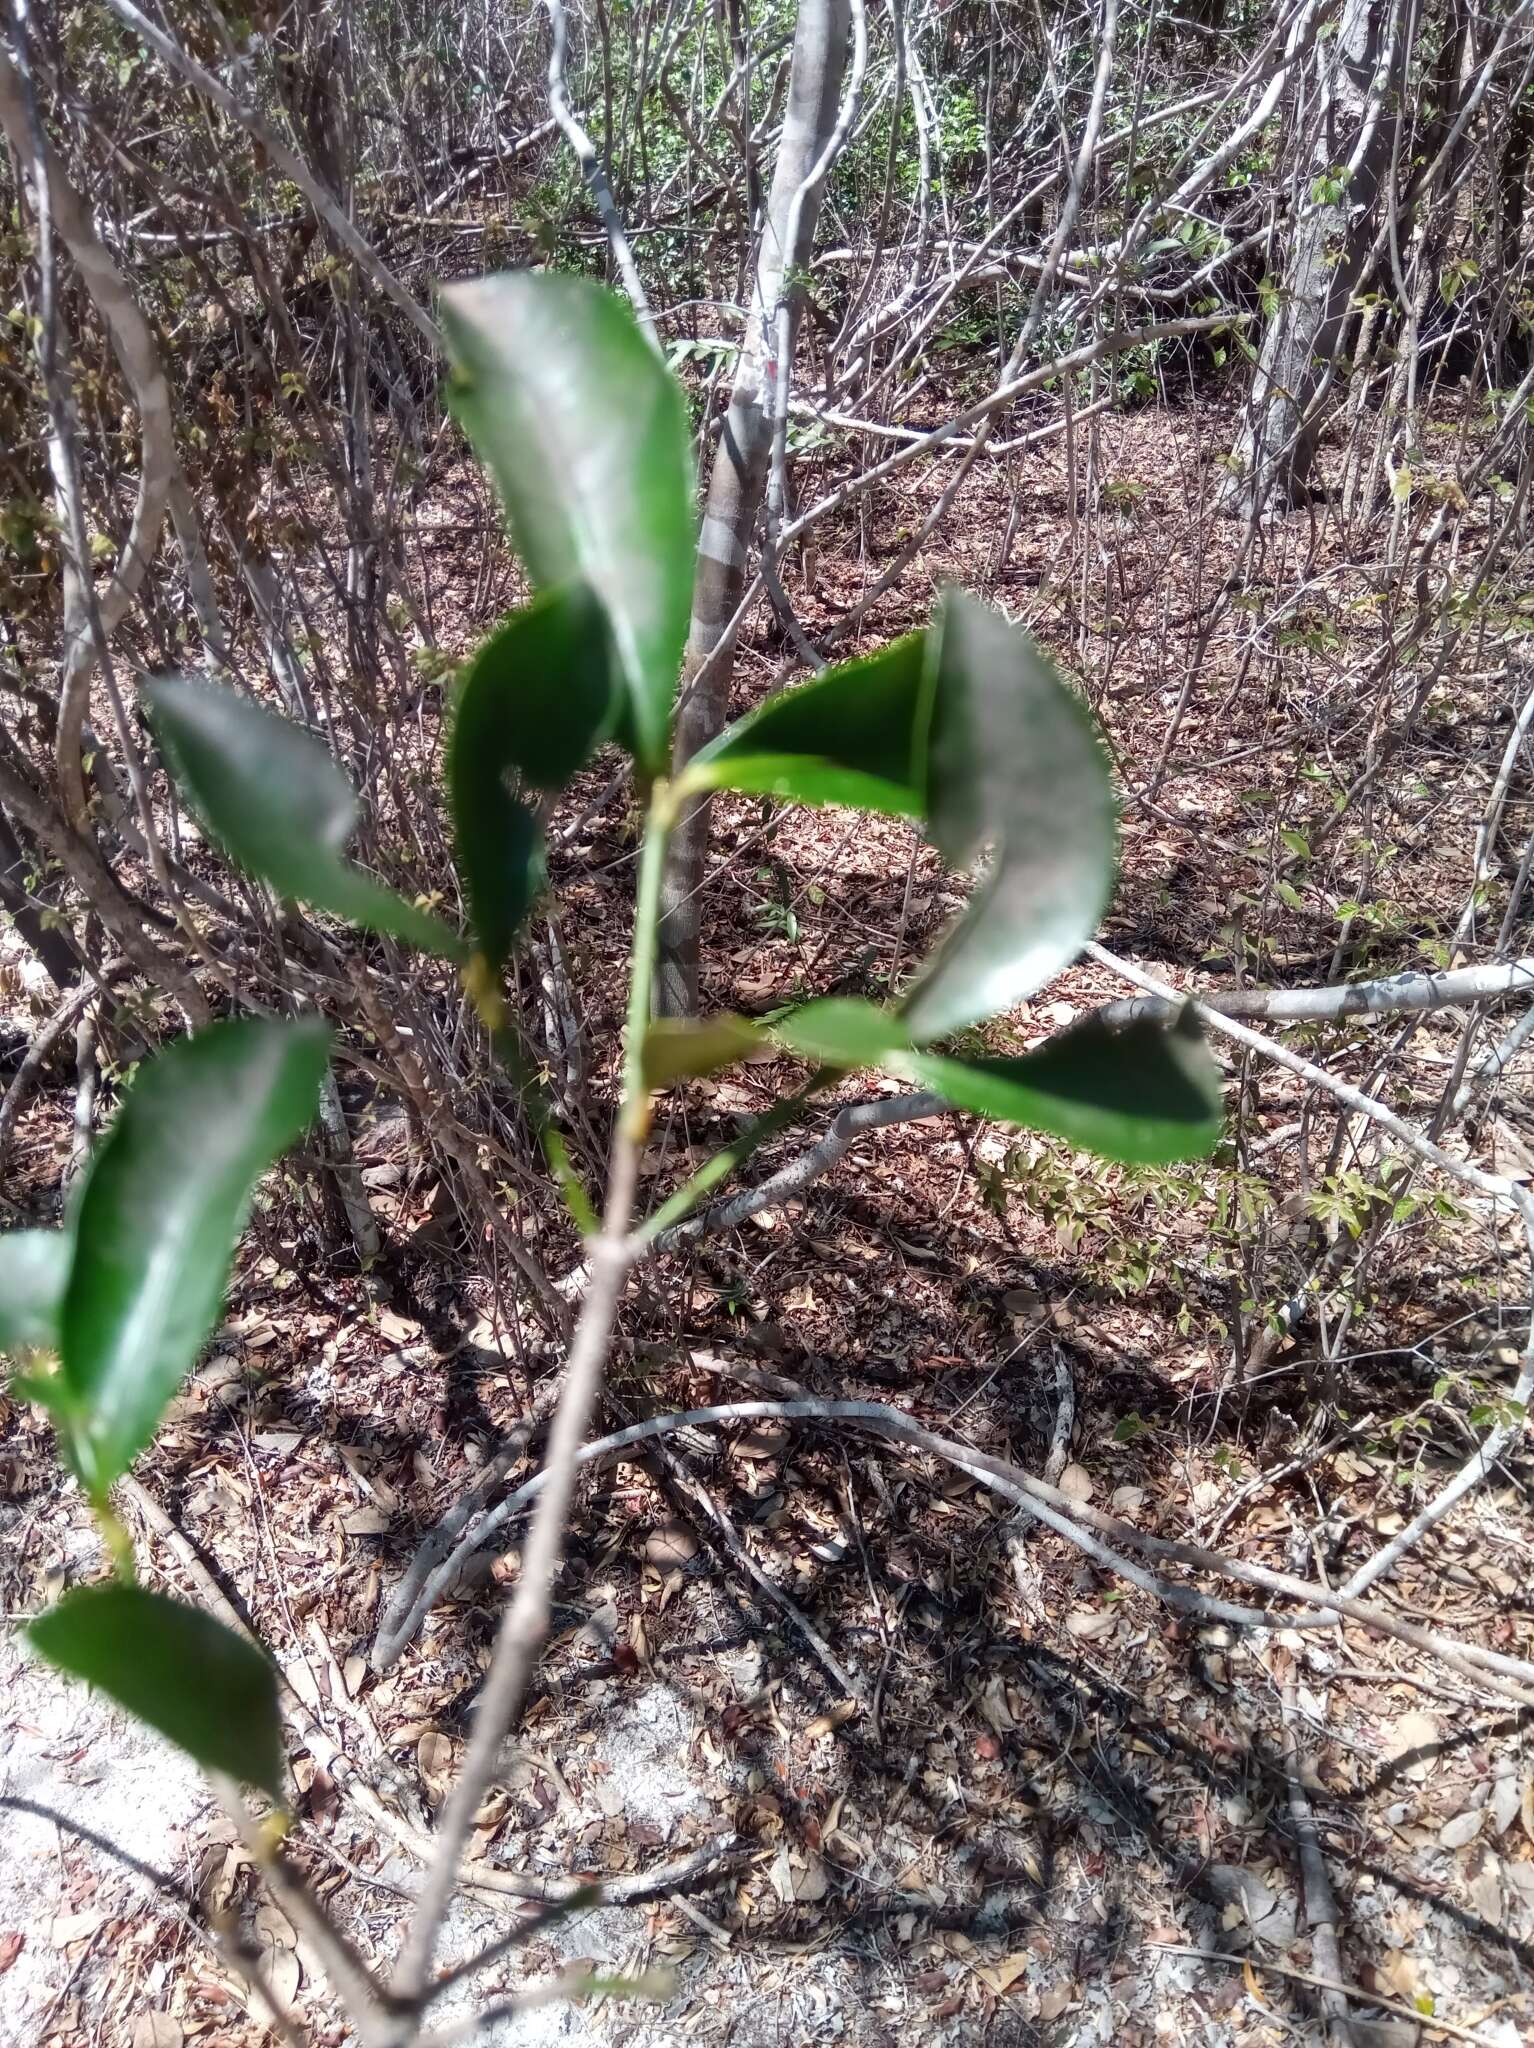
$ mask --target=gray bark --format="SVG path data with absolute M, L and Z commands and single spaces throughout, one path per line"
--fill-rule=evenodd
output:
M 1219 992 L 1191 991 L 1189 995 L 1204 1007 L 1226 1016 L 1288 1022 L 1330 1022 L 1349 1017 L 1419 1014 L 1456 1005 L 1494 1001 L 1534 990 L 1534 956 L 1434 972 L 1407 972 L 1370 981 L 1306 989 L 1250 989 Z M 1108 1005 L 1093 1013 L 1100 1021 L 1117 1029 L 1141 1017 L 1170 1018 L 1179 1005 L 1154 996 L 1138 996 Z
M 800 0 L 786 108 L 758 254 L 748 323 L 710 478 L 702 524 L 674 753 L 677 768 L 718 733 L 727 719 L 736 638 L 730 626 L 745 589 L 753 535 L 768 477 L 774 418 L 774 384 L 780 317 L 789 320 L 788 362 L 802 294 L 797 280 L 812 246 L 825 179 L 813 179 L 835 131 L 850 19 L 848 0 Z M 654 1006 L 662 1016 L 688 1016 L 698 1007 L 699 900 L 708 836 L 708 802 L 689 805 L 673 838 L 663 892 L 660 955 Z
M 9 914 L 13 924 L 62 994 L 76 984 L 82 971 L 81 955 L 70 933 L 44 920 L 44 906 L 29 896 L 23 879 L 31 863 L 4 814 L 0 814 L 0 904 Z
M 319 1095 L 319 1119 L 339 1204 L 360 1261 L 366 1270 L 379 1259 L 382 1249 L 381 1234 L 354 1157 L 345 1112 L 333 1070 L 327 1068 Z
M 1240 473 L 1227 496 L 1227 509 L 1261 509 L 1271 501 L 1286 507 L 1306 503 L 1317 446 L 1354 299 L 1370 268 L 1382 207 L 1395 202 L 1387 188 L 1399 116 L 1407 42 L 1404 0 L 1346 0 L 1335 36 L 1316 42 L 1311 62 L 1320 117 L 1297 174 L 1299 208 L 1291 233 L 1279 294 L 1256 365 L 1245 426 L 1234 456 Z M 1344 180 L 1340 198 L 1328 199 L 1323 181 Z

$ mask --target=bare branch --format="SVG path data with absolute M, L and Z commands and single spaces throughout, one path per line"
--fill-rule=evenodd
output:
M 441 354 L 441 334 L 436 322 L 399 280 L 334 199 L 301 156 L 277 135 L 253 108 L 244 102 L 129 0 L 105 0 L 112 11 L 186 81 L 253 137 L 277 167 L 301 190 L 329 230 L 375 286 L 396 305 L 435 353 Z
M 551 42 L 547 73 L 549 105 L 554 119 L 576 157 L 640 327 L 658 353 L 662 351 L 651 308 L 609 182 L 592 139 L 571 106 L 566 78 L 567 16 L 562 0 L 543 0 L 551 25 Z
M 1376 1016 L 1417 1014 L 1462 1004 L 1496 1001 L 1521 992 L 1534 993 L 1534 956 L 1434 973 L 1411 971 L 1370 981 L 1302 989 L 1249 989 L 1129 998 L 1109 1005 L 1095 1014 L 1105 1023 L 1117 1028 L 1142 1016 L 1169 1017 L 1192 995 L 1200 1008 L 1224 1017 L 1261 1019 L 1273 1022 L 1329 1022 L 1360 1015 Z

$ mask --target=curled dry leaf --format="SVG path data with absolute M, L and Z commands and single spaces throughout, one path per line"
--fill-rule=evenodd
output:
M 856 1716 L 859 1711 L 859 1703 L 853 1699 L 847 1699 L 838 1703 L 826 1713 L 819 1716 L 809 1723 L 805 1732 L 807 1737 L 815 1739 L 831 1734 Z
M 1083 1465 L 1072 1461 L 1065 1466 L 1057 1483 L 1059 1491 L 1071 1500 L 1084 1503 L 1090 1500 L 1094 1491 L 1094 1481 Z
M 134 2022 L 131 2040 L 132 2048 L 183 2048 L 185 2036 L 181 2025 L 171 2014 L 161 2011 L 140 2013 Z
M 417 1745 L 417 1760 L 423 1784 L 434 1802 L 443 1796 L 452 1772 L 453 1746 L 449 1738 L 439 1731 L 430 1730 L 420 1736 Z
M 1516 1773 L 1508 1772 L 1494 1781 L 1489 1801 L 1494 1828 L 1498 1835 L 1505 1834 L 1519 1816 L 1521 1807 L 1521 1787 Z
M 51 1925 L 51 1938 L 55 1948 L 64 1949 L 94 1936 L 104 1927 L 109 1917 L 106 1911 L 87 1909 L 82 1911 L 54 1916 Z
M 994 1963 L 980 1969 L 978 1973 L 989 1987 L 999 1995 L 1007 1993 L 1027 1972 L 1036 1959 L 1031 1952 L 1026 1950 L 1013 1952 L 1000 1958 Z
M 1418 1709 L 1400 1715 L 1392 1726 L 1384 1746 L 1386 1760 L 1410 1759 L 1405 1768 L 1405 1775 L 1419 1781 L 1425 1779 L 1431 1767 L 1431 1757 L 1426 1753 L 1435 1748 L 1441 1739 L 1442 1731 L 1435 1717 Z
M 1040 1996 L 1038 2017 L 1045 2022 L 1059 2018 L 1074 2002 L 1075 1994 L 1073 1986 L 1065 1983 L 1058 1983 L 1045 1989 Z
M 645 1539 L 644 1560 L 662 1572 L 683 1568 L 698 1555 L 699 1542 L 692 1529 L 683 1521 L 673 1520 L 656 1526 Z
M 1477 1917 L 1493 1928 L 1503 1925 L 1504 1911 L 1500 1859 L 1487 1853 L 1480 1861 L 1480 1866 L 1467 1884 L 1467 1894 L 1471 1908 Z
M 1473 1841 L 1480 1832 L 1486 1817 L 1483 1808 L 1463 1812 L 1449 1819 L 1440 1829 L 1438 1838 L 1442 1847 L 1451 1851 L 1463 1848 Z
M 281 1948 L 273 1953 L 268 1966 L 267 1980 L 274 1995 L 283 2008 L 290 2007 L 302 1984 L 303 1975 L 299 1957 L 293 1949 Z
M 1077 1640 L 1095 1641 L 1106 1637 L 1116 1626 L 1118 1617 L 1114 1608 L 1079 1608 L 1066 1617 L 1065 1626 L 1068 1633 Z
M 763 1461 L 776 1459 L 782 1455 L 788 1443 L 787 1425 L 767 1423 L 748 1431 L 736 1440 L 732 1447 L 735 1456 L 747 1461 Z

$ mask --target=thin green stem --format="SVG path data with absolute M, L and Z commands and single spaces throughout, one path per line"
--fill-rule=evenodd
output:
M 115 1575 L 120 1582 L 130 1586 L 136 1583 L 136 1560 L 131 1536 L 105 1495 L 92 1497 L 91 1504 L 101 1538 L 109 1556 Z
M 622 1100 L 613 1136 L 602 1226 L 590 1243 L 590 1277 L 570 1350 L 545 1459 L 546 1487 L 528 1532 L 517 1587 L 502 1617 L 470 1733 L 463 1769 L 439 1820 L 434 1858 L 425 1876 L 392 1987 L 395 2024 L 387 2036 L 388 2048 L 403 2048 L 416 2037 L 440 1935 L 475 1814 L 496 1767 L 503 1741 L 520 1717 L 537 1658 L 549 1632 L 553 1583 L 561 1562 L 580 1446 L 601 1385 L 620 1303 L 635 1253 L 629 1230 L 650 1106 L 641 1059 L 656 961 L 661 879 L 672 814 L 663 782 L 651 792 L 637 890 Z
M 667 846 L 675 809 L 668 783 L 660 779 L 651 790 L 637 884 L 624 1064 L 621 1116 L 628 1135 L 641 1143 L 649 1127 L 649 1092 L 643 1076 L 643 1045 L 652 1010 L 652 989 L 657 960 L 661 894 Z
M 634 1231 L 632 1241 L 638 1249 L 647 1247 L 682 1219 L 750 1156 L 763 1142 L 794 1121 L 806 1104 L 839 1070 L 821 1068 L 812 1073 L 798 1090 L 744 1127 L 731 1143 L 717 1152 Z

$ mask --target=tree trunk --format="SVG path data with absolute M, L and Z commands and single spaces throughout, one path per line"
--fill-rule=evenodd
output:
M 790 321 L 789 362 L 802 292 L 796 275 L 808 261 L 824 184 L 809 182 L 833 135 L 845 62 L 849 14 L 848 0 L 800 0 L 787 102 L 757 261 L 748 323 L 710 478 L 699 545 L 690 632 L 683 668 L 674 762 L 678 768 L 722 729 L 728 711 L 736 637 L 728 629 L 745 589 L 753 535 L 767 480 L 772 438 L 779 312 Z M 707 849 L 709 805 L 704 799 L 688 806 L 673 838 L 664 885 L 655 1008 L 663 1016 L 686 1016 L 698 1007 L 699 897 Z
M 1495 181 L 1497 269 L 1495 275 L 1502 280 L 1515 278 L 1524 260 L 1525 222 L 1531 161 L 1534 157 L 1534 103 L 1524 91 L 1508 107 L 1497 176 Z M 1499 292 L 1489 353 L 1494 375 L 1506 383 L 1515 382 L 1527 364 L 1527 342 L 1513 342 L 1514 316 L 1509 294 Z
M 1305 503 L 1310 495 L 1310 477 L 1336 366 L 1340 363 L 1353 300 L 1370 265 L 1383 205 L 1396 203 L 1385 187 L 1393 158 L 1406 53 L 1402 0 L 1346 0 L 1336 36 L 1316 43 L 1311 75 L 1319 102 L 1319 126 L 1295 138 L 1302 153 L 1296 172 L 1298 209 L 1290 237 L 1286 266 L 1255 370 L 1245 426 L 1234 455 L 1239 474 L 1227 493 L 1226 510 L 1262 510 L 1271 500 L 1288 507 Z
M 27 892 L 23 878 L 28 868 L 36 863 L 29 860 L 8 820 L 0 813 L 0 904 L 9 914 L 16 929 L 62 993 L 74 985 L 81 977 L 82 963 L 78 949 L 68 932 L 45 921 L 43 909 Z

